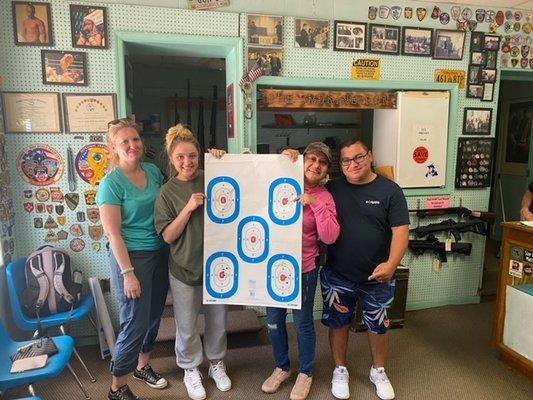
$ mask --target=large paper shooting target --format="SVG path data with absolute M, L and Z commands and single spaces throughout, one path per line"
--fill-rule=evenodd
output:
M 239 184 L 232 178 L 225 176 L 222 177 L 218 177 L 210 181 L 207 187 L 207 213 L 210 219 L 215 223 L 226 224 L 234 221 L 239 216 L 240 194 Z
M 106 145 L 93 143 L 85 146 L 78 152 L 75 162 L 76 169 L 80 177 L 86 182 L 94 186 L 98 185 L 105 176 L 108 158 L 108 150 Z
M 17 167 L 20 175 L 25 181 L 32 185 L 39 186 L 46 186 L 55 183 L 61 176 L 64 168 L 62 159 L 59 153 L 52 147 L 45 145 L 33 145 L 24 149 L 20 154 L 17 161 Z
M 267 258 L 269 250 L 269 229 L 265 220 L 258 216 L 250 216 L 241 220 L 238 226 L 237 233 L 237 246 L 239 256 L 245 261 L 251 263 L 259 263 Z
M 289 302 L 293 300 L 298 296 L 299 290 L 299 286 L 300 268 L 295 258 L 287 254 L 279 254 L 274 256 L 268 261 L 267 270 L 267 290 L 271 298 L 279 302 Z
M 291 178 L 280 178 L 273 181 L 269 189 L 269 209 L 268 207 L 269 216 L 273 222 L 279 225 L 290 225 L 297 221 L 300 216 L 301 210 L 301 204 L 294 200 L 303 193 L 297 181 Z
M 238 262 L 235 256 L 228 252 L 216 252 L 209 257 L 206 262 L 206 272 L 205 279 L 206 289 L 210 296 L 221 299 L 230 298 L 235 294 L 238 288 L 239 273 Z

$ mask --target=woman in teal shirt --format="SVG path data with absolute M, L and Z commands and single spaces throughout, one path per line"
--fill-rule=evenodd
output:
M 110 244 L 109 254 L 111 267 L 111 280 L 120 308 L 120 331 L 117 338 L 111 364 L 112 382 L 108 396 L 109 400 L 138 399 L 132 393 L 127 384 L 127 375 L 132 372 L 135 378 L 143 381 L 152 388 L 159 389 L 167 387 L 167 381 L 154 371 L 149 364 L 150 356 L 158 331 L 168 289 L 168 249 L 156 231 L 154 225 L 154 204 L 163 180 L 163 174 L 155 165 L 142 162 L 144 151 L 138 127 L 134 122 L 124 119 L 110 124 L 108 134 L 111 169 L 100 184 L 97 195 L 97 202 L 103 227 Z

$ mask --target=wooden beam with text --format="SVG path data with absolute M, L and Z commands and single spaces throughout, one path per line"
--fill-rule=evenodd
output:
M 303 109 L 308 111 L 315 110 L 339 110 L 337 111 L 356 109 L 393 109 L 397 108 L 397 96 L 395 92 L 358 92 L 336 91 L 302 90 L 260 89 L 259 109 Z

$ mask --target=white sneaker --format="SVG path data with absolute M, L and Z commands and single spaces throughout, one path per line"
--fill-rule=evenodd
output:
M 202 376 L 198 368 L 194 368 L 190 369 L 184 369 L 184 378 L 183 380 L 186 387 L 189 398 L 193 400 L 202 400 L 206 398 L 206 393 L 205 389 L 202 384 Z
M 348 370 L 343 366 L 339 366 L 341 367 L 336 367 L 333 373 L 331 391 L 334 397 L 338 399 L 348 399 L 350 395 L 349 394 L 349 375 Z
M 387 376 L 383 367 L 378 368 L 376 369 L 372 367 L 370 371 L 369 377 L 371 382 L 376 386 L 376 393 L 379 398 L 383 400 L 391 400 L 395 398 L 394 390 Z
M 208 375 L 215 381 L 217 388 L 221 391 L 227 391 L 231 389 L 232 383 L 226 372 L 224 362 L 221 360 L 214 364 L 210 364 Z

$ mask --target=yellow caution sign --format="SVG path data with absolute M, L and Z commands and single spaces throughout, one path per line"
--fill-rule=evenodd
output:
M 362 58 L 358 59 L 354 59 L 352 63 L 352 79 L 357 80 L 380 80 L 381 73 L 380 64 L 381 60 L 378 58 Z
M 466 75 L 464 70 L 437 69 L 439 70 L 435 70 L 435 83 L 457 83 L 460 89 L 465 89 L 465 83 Z

